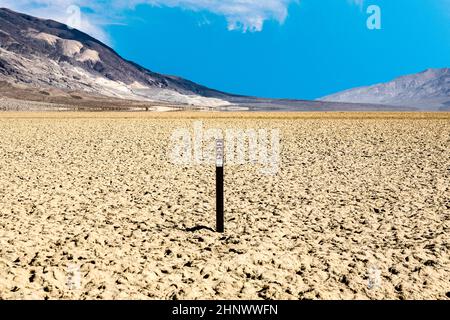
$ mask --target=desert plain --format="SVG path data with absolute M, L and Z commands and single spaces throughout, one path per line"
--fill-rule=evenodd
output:
M 0 112 L 0 299 L 450 299 L 450 113 L 133 113 L 129 112 L 101 113 L 24 113 Z M 193 122 L 200 120 L 206 128 L 239 129 L 278 129 L 280 133 L 280 164 L 277 174 L 265 175 L 255 164 L 225 165 L 225 234 L 213 232 L 215 224 L 215 165 L 179 165 L 170 160 L 171 135 L 177 128 L 192 128 Z

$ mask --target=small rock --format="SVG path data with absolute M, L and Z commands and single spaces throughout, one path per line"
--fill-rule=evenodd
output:
M 232 248 L 230 248 L 229 251 L 231 253 L 235 253 L 241 255 L 239 254 L 244 254 L 244 253 L 243 251 Z
M 389 272 L 395 275 L 398 275 L 400 272 L 394 267 L 390 267 L 388 270 Z
M 432 266 L 436 265 L 436 262 L 432 260 L 428 260 L 423 264 L 426 266 Z
M 346 276 L 344 275 L 345 276 L 341 277 L 340 282 L 348 286 L 350 282 Z

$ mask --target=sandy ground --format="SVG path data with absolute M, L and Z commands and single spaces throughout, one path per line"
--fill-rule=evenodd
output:
M 172 113 L 168 114 L 112 113 L 1 113 L 0 118 L 0 299 L 347 299 L 448 299 L 450 295 L 450 114 L 363 114 L 359 113 L 249 114 Z M 277 175 L 269 176 L 260 173 L 257 165 L 226 166 L 226 234 L 218 234 L 208 230 L 188 231 L 197 226 L 215 227 L 214 166 L 182 166 L 173 164 L 168 157 L 171 133 L 178 127 L 190 128 L 197 118 L 202 118 L 206 127 L 231 128 L 278 128 L 281 132 L 281 166 Z

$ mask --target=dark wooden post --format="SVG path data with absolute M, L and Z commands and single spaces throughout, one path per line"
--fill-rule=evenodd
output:
M 216 141 L 216 231 L 222 233 L 224 232 L 224 172 L 224 142 L 221 138 Z

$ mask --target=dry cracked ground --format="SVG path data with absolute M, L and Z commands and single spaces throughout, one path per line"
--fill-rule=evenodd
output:
M 450 114 L 310 114 L 108 113 L 1 113 L 0 118 L 0 299 L 448 299 L 450 295 Z M 280 167 L 276 175 L 263 175 L 258 165 L 227 165 L 225 169 L 226 233 L 220 234 L 211 231 L 215 223 L 215 204 L 214 165 L 176 165 L 169 156 L 172 146 L 170 136 L 176 128 L 192 128 L 194 121 L 202 120 L 205 128 L 280 130 Z

